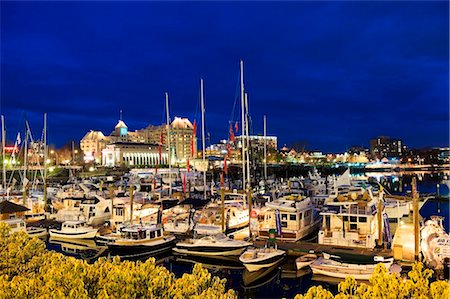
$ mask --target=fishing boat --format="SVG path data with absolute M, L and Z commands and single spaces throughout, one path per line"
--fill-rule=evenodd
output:
M 322 257 L 320 257 L 310 265 L 311 268 L 314 274 L 324 275 L 331 277 L 344 279 L 348 276 L 351 276 L 358 280 L 369 280 L 374 270 L 378 263 L 382 263 L 389 271 L 394 261 L 393 257 L 387 258 L 380 256 L 365 256 L 347 255 L 349 256 L 341 255 L 332 255 L 324 252 Z
M 317 260 L 317 255 L 313 254 L 306 254 L 299 257 L 295 260 L 297 270 L 310 266 L 313 262 Z
M 315 206 L 309 198 L 299 194 L 291 194 L 279 198 L 271 202 L 266 203 L 267 208 L 264 215 L 264 220 L 260 229 L 260 238 L 267 239 L 269 236 L 269 230 L 278 228 L 279 240 L 294 242 L 311 234 L 319 229 L 321 222 L 321 220 Z
M 164 236 L 162 226 L 158 224 L 156 225 L 144 225 L 140 224 L 138 225 L 131 225 L 125 226 L 120 229 L 120 237 L 109 238 L 106 244 L 111 254 L 112 255 L 116 255 L 127 258 L 128 257 L 133 257 L 157 254 L 171 249 L 175 243 L 175 237 L 172 235 Z
M 275 247 L 250 248 L 249 248 L 238 258 L 244 265 L 249 272 L 253 272 L 265 268 L 271 267 L 281 262 L 284 258 L 286 251 L 279 249 L 275 246 Z
M 216 234 L 218 235 L 207 236 L 197 239 L 188 239 L 181 242 L 177 243 L 175 248 L 173 250 L 178 253 L 190 255 L 205 256 L 229 256 L 238 255 L 242 253 L 245 249 L 245 248 L 253 244 L 247 242 L 238 240 L 234 240 L 222 234 Z
M 87 225 L 85 221 L 65 221 L 62 225 L 60 230 L 56 229 L 50 229 L 49 231 L 50 237 L 55 237 L 73 239 L 92 239 L 97 235 L 98 229 L 93 228 Z

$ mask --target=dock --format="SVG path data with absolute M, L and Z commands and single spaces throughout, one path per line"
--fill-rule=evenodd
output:
M 350 247 L 327 245 L 309 242 L 300 241 L 298 242 L 283 242 L 277 241 L 277 247 L 283 250 L 286 250 L 288 255 L 293 256 L 299 256 L 303 255 L 307 253 L 321 253 L 325 252 L 331 254 L 351 254 L 363 256 L 372 256 L 377 255 L 385 257 L 389 257 L 393 255 L 393 251 L 389 249 L 379 248 L 370 249 L 366 248 L 358 247 Z M 256 241 L 253 245 L 260 247 L 264 246 L 266 242 L 264 241 Z

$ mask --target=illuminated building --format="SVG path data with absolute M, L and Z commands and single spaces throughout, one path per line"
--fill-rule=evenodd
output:
M 129 142 L 123 142 L 119 141 L 107 145 L 105 149 L 102 150 L 102 165 L 108 167 L 115 167 L 119 166 L 134 167 L 140 166 L 149 167 L 153 167 L 160 164 L 167 165 L 168 161 L 167 152 L 162 152 L 162 161 L 159 160 L 158 144 Z
M 385 136 L 380 136 L 370 141 L 370 148 L 371 154 L 373 158 L 381 159 L 385 157 L 388 158 L 399 158 L 404 154 L 406 150 L 406 146 L 403 144 L 401 139 L 395 139 Z

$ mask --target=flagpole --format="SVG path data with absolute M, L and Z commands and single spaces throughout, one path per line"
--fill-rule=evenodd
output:
M 169 103 L 168 92 L 165 92 L 166 102 L 166 108 L 167 128 L 167 140 L 168 154 L 169 174 L 169 196 L 173 195 L 172 194 L 172 184 L 171 165 L 171 155 L 170 128 L 169 106 Z
M 205 159 L 205 132 L 205 116 L 204 97 L 204 92 L 203 79 L 200 79 L 201 95 L 201 101 L 202 121 L 202 153 L 203 165 L 204 167 L 206 162 Z M 204 168 L 203 175 L 203 179 L 204 199 L 206 199 L 206 186 L 207 182 L 206 177 L 206 168 Z
M 267 181 L 267 128 L 266 119 L 266 115 L 264 115 L 264 180 Z
M 47 150 L 47 113 L 44 113 L 44 134 L 43 138 L 44 146 L 44 174 L 43 178 L 44 190 L 44 203 L 46 207 L 45 211 L 46 210 L 48 210 L 49 203 L 47 201 L 47 155 L 48 155 Z
M 4 121 L 4 115 L 1 115 L 2 131 L 2 155 L 3 171 L 2 175 L 3 181 L 3 189 L 6 195 L 6 172 L 5 155 L 5 151 L 6 133 Z
M 240 64 L 240 74 L 241 96 L 241 128 L 241 147 L 242 151 L 241 151 L 242 173 L 242 189 L 246 189 L 246 185 L 245 164 L 245 144 L 244 140 L 245 120 L 245 111 L 244 88 L 243 67 L 243 62 L 241 59 Z
M 22 182 L 23 186 L 23 192 L 22 196 L 24 206 L 26 203 L 26 189 L 27 181 L 26 183 L 27 177 L 26 178 L 27 172 L 27 166 L 28 162 L 27 155 L 28 149 L 27 145 L 28 139 L 28 129 L 26 125 L 25 123 L 25 135 L 24 154 L 24 161 L 23 180 Z
M 247 189 L 249 189 L 251 188 L 251 184 L 250 165 L 250 153 L 249 148 L 250 150 L 249 137 L 249 127 L 248 100 L 248 95 L 249 94 L 245 93 L 245 104 L 246 118 L 245 122 L 246 126 L 246 161 L 247 171 L 246 175 L 247 181 Z

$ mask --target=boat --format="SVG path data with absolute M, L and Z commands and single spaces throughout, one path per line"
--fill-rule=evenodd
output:
M 15 219 L 2 220 L 0 221 L 6 223 L 10 228 L 11 229 L 10 233 L 14 233 L 16 232 L 23 231 L 27 233 L 30 237 L 45 238 L 48 234 L 47 229 L 45 228 L 39 227 L 35 227 L 27 226 L 25 221 L 23 219 L 19 218 L 13 218 Z
M 264 220 L 260 228 L 259 237 L 263 239 L 269 238 L 269 229 L 278 229 L 278 235 L 277 239 L 282 241 L 293 242 L 297 241 L 315 232 L 320 228 L 321 220 L 315 205 L 312 202 L 309 197 L 305 197 L 300 194 L 292 194 L 290 195 L 283 196 L 271 202 L 266 202 L 266 208 L 264 215 Z M 276 225 L 278 221 L 280 225 Z
M 450 259 L 450 236 L 445 230 L 443 224 L 443 217 L 439 216 L 431 216 L 431 219 L 427 220 L 422 227 L 420 232 L 421 236 L 421 243 L 420 245 L 424 260 L 427 265 L 433 268 L 440 268 L 444 267 L 445 259 Z
M 201 211 L 199 217 L 197 214 L 197 219 L 198 219 L 194 228 L 198 235 L 214 235 L 222 232 L 221 206 L 215 205 L 208 205 Z M 248 209 L 244 208 L 243 206 L 238 204 L 234 206 L 225 206 L 224 210 L 225 220 L 225 233 L 228 234 L 248 226 L 249 222 L 249 214 Z
M 189 256 L 181 254 L 176 254 L 174 259 L 178 262 L 181 262 L 194 264 L 201 263 L 203 267 L 207 269 L 212 271 L 229 270 L 241 270 L 245 268 L 239 260 L 237 256 L 210 257 Z
M 260 270 L 264 268 L 268 268 L 276 265 L 281 262 L 284 258 L 286 251 L 279 249 L 275 246 L 275 247 L 250 248 L 249 248 L 238 258 L 244 265 L 249 272 L 252 272 Z
M 50 237 L 55 237 L 73 239 L 92 239 L 97 235 L 98 229 L 93 228 L 89 226 L 87 226 L 85 221 L 67 221 L 62 224 L 61 230 L 55 229 L 50 229 L 49 231 Z
M 299 257 L 295 260 L 297 270 L 310 266 L 316 259 L 317 261 L 317 255 L 313 254 L 306 254 Z
M 205 256 L 227 256 L 240 255 L 245 249 L 245 248 L 253 244 L 247 242 L 238 240 L 234 240 L 222 234 L 215 235 L 207 236 L 197 239 L 188 239 L 181 242 L 177 243 L 175 248 L 173 250 L 178 253 L 190 255 Z
M 164 236 L 162 226 L 158 224 L 146 225 L 141 224 L 135 225 L 130 225 L 120 228 L 120 237 L 117 236 L 112 238 L 107 239 L 106 245 L 107 245 L 111 255 L 117 255 L 125 258 L 129 258 L 147 255 L 154 255 L 171 249 L 175 243 L 175 237 L 172 235 Z
M 377 203 L 379 199 L 372 196 L 369 191 L 365 191 L 362 189 L 358 192 L 351 192 L 345 195 L 340 195 L 326 201 L 321 213 L 323 220 L 322 227 L 318 235 L 318 243 L 326 245 L 350 247 L 358 247 L 371 249 L 375 247 L 378 236 L 378 213 L 383 211 L 378 211 Z M 381 222 L 382 229 L 384 225 L 384 221 Z
M 394 261 L 393 257 L 387 258 L 380 256 L 362 256 L 350 255 L 345 258 L 341 255 L 332 255 L 324 252 L 322 257 L 320 257 L 310 265 L 314 275 L 323 275 L 336 278 L 344 279 L 348 276 L 352 276 L 357 280 L 369 280 L 374 270 L 378 263 L 382 263 L 389 271 Z M 359 261 L 354 261 L 355 257 Z

